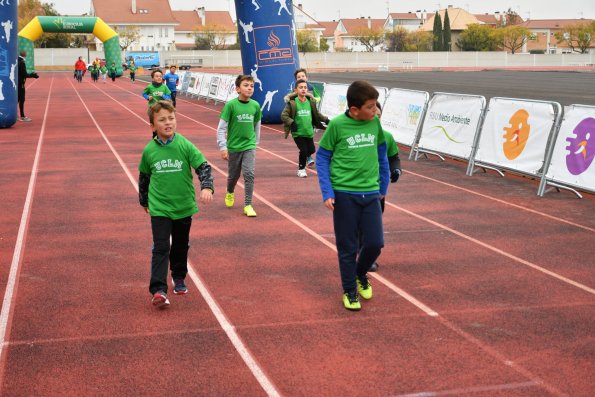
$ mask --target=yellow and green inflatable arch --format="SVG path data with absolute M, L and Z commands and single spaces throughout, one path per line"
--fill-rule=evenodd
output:
M 34 72 L 34 59 L 33 42 L 39 38 L 44 33 L 92 33 L 103 42 L 106 62 L 108 66 L 113 62 L 116 66 L 118 76 L 122 76 L 122 61 L 118 34 L 104 22 L 101 18 L 95 17 L 74 17 L 52 16 L 38 16 L 31 20 L 18 34 L 18 48 L 19 52 L 24 51 L 27 53 L 26 64 L 28 72 Z

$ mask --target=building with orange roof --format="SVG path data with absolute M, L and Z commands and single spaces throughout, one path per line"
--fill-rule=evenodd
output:
M 572 51 L 566 42 L 559 42 L 554 35 L 559 31 L 563 31 L 565 26 L 581 24 L 583 23 L 587 24 L 592 23 L 593 19 L 553 19 L 551 20 L 527 20 L 519 25 L 531 30 L 531 35 L 528 39 L 523 49 L 523 52 L 539 51 L 543 51 L 548 54 L 565 53 L 571 53 Z M 591 47 L 590 51 L 593 52 L 595 48 L 595 36 L 591 41 Z
M 344 51 L 363 52 L 367 51 L 366 47 L 356 38 L 363 32 L 367 30 L 380 30 L 384 31 L 385 19 L 375 19 L 362 17 L 355 19 L 339 19 L 335 32 L 335 51 Z M 378 45 L 374 50 L 375 52 L 383 50 L 383 45 Z
M 188 11 L 173 11 L 174 18 L 178 23 L 175 28 L 175 49 L 193 49 L 195 46 L 195 35 L 202 30 L 211 32 L 215 34 L 215 42 L 218 48 L 225 48 L 237 43 L 237 28 L 232 19 L 228 11 L 206 11 L 204 7 L 199 7 L 194 10 Z
M 91 6 L 90 15 L 99 17 L 109 25 L 117 30 L 122 31 L 131 26 L 138 27 L 140 35 L 138 41 L 133 43 L 127 50 L 132 51 L 157 51 L 161 50 L 168 51 L 174 49 L 174 30 L 178 23 L 174 17 L 168 0 L 91 0 Z M 100 40 L 95 39 L 97 50 L 103 50 L 103 44 Z
M 419 29 L 422 24 L 426 21 L 427 17 L 427 13 L 424 9 L 424 11 L 411 12 L 403 13 L 389 13 L 384 26 L 385 30 L 391 31 L 401 27 L 409 31 L 415 31 Z
M 449 6 L 447 9 L 442 9 L 438 12 L 442 22 L 444 24 L 445 13 L 448 11 L 451 33 L 451 41 L 450 45 L 451 51 L 461 51 L 455 44 L 457 42 L 462 31 L 466 30 L 468 25 L 475 24 L 485 24 L 477 16 L 470 13 L 463 9 Z M 428 16 L 428 18 L 425 23 L 421 26 L 420 30 L 432 32 L 435 17 L 435 13 Z

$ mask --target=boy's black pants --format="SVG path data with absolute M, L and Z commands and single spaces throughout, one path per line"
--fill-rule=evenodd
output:
M 188 217 L 176 220 L 165 217 L 155 216 L 151 218 L 153 241 L 151 268 L 151 276 L 149 290 L 152 295 L 158 291 L 167 292 L 168 288 L 167 280 L 168 272 L 168 261 L 173 279 L 184 279 L 187 273 L 187 261 L 189 245 L 189 235 L 192 221 L 192 217 Z M 172 241 L 170 246 L 170 235 Z
M 335 204 L 333 212 L 333 219 L 342 285 L 345 292 L 356 292 L 356 276 L 363 277 L 378 257 L 384 244 L 381 204 L 379 194 L 354 194 L 335 191 Z
M 313 138 L 305 137 L 293 137 L 294 141 L 298 147 L 299 151 L 298 165 L 299 169 L 305 169 L 307 160 L 307 157 L 315 153 L 315 147 L 314 143 Z

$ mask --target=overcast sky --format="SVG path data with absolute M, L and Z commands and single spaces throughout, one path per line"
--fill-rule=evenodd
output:
M 388 9 L 392 12 L 404 12 L 420 10 L 434 11 L 439 8 L 444 8 L 450 5 L 463 8 L 474 14 L 500 12 L 512 9 L 525 19 L 573 19 L 578 18 L 595 19 L 595 0 L 458 0 L 351 0 L 295 0 L 294 4 L 303 4 L 303 10 L 319 21 L 328 21 L 343 18 L 356 18 L 362 16 L 376 18 L 386 18 Z M 173 10 L 188 10 L 203 6 L 208 10 L 229 10 L 235 18 L 234 5 L 234 0 L 169 0 Z M 52 2 L 59 13 L 65 15 L 79 15 L 90 11 L 90 0 L 40 0 L 44 2 Z M 273 0 L 255 0 L 262 4 Z

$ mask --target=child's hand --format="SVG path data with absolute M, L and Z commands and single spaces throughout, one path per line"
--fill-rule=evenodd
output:
M 211 189 L 205 188 L 207 189 L 202 189 L 200 193 L 200 201 L 205 204 L 208 204 L 212 202 L 213 200 L 213 193 Z
M 149 211 L 148 207 L 143 207 L 144 211 L 147 213 L 149 213 Z
M 227 160 L 228 160 L 228 152 L 227 150 L 223 150 L 222 152 L 221 150 L 221 155 L 222 159 Z
M 163 93 L 161 92 L 157 92 L 156 94 L 161 97 L 163 96 Z
M 330 198 L 324 201 L 324 204 L 328 209 L 333 210 L 334 210 L 335 199 L 334 198 Z
M 151 101 L 153 98 L 153 96 L 151 95 L 148 96 L 148 101 Z

